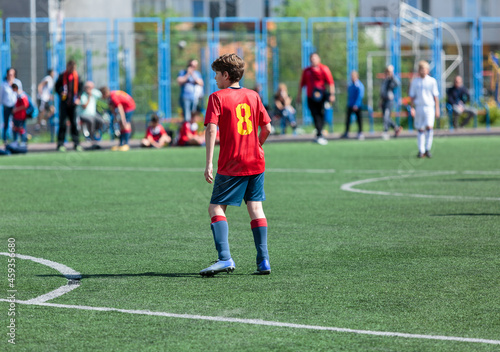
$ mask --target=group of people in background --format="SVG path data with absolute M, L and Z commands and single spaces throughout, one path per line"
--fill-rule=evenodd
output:
M 409 90 L 411 112 L 417 132 L 418 158 L 431 157 L 431 151 L 435 119 L 440 117 L 439 93 L 436 79 L 429 75 L 429 63 L 421 60 L 418 65 L 418 75 L 412 79 Z M 310 57 L 311 65 L 303 70 L 297 97 L 297 104 L 301 103 L 302 88 L 306 86 L 308 108 L 313 119 L 316 130 L 316 137 L 315 141 L 323 146 L 329 142 L 323 137 L 323 129 L 325 118 L 325 107 L 335 101 L 335 85 L 331 72 L 327 66 L 321 63 L 321 59 L 317 53 L 313 53 Z M 391 64 L 385 68 L 384 78 L 380 88 L 380 104 L 383 120 L 383 139 L 389 139 L 388 131 L 393 128 L 395 138 L 401 133 L 402 127 L 395 123 L 391 116 L 394 103 L 396 90 L 401 86 L 401 82 L 394 74 L 394 68 Z M 362 115 L 363 105 L 362 101 L 365 89 L 357 71 L 350 72 L 351 77 L 347 90 L 347 104 L 345 126 L 345 130 L 340 138 L 348 138 L 352 114 L 356 116 L 358 127 L 357 139 L 363 140 Z M 467 114 L 466 118 L 459 124 L 461 128 L 477 115 L 477 111 L 466 104 L 471 100 L 467 88 L 463 86 L 462 76 L 456 76 L 452 87 L 447 90 L 447 102 L 452 110 L 454 127 L 458 129 L 460 116 Z
M 119 127 L 119 144 L 111 149 L 125 151 L 129 149 L 129 141 L 132 130 L 132 117 L 136 108 L 135 100 L 125 92 L 104 87 L 98 90 L 91 81 L 83 83 L 78 74 L 75 61 L 69 60 L 65 71 L 60 73 L 55 81 L 55 70 L 49 70 L 37 87 L 39 112 L 35 129 L 40 129 L 55 112 L 53 91 L 59 95 L 59 130 L 57 138 L 57 150 L 66 151 L 65 145 L 67 122 L 69 122 L 71 140 L 76 151 L 81 151 L 78 123 L 78 118 L 86 130 L 85 136 L 89 138 L 92 144 L 91 149 L 100 149 L 97 136 L 106 123 L 97 110 L 97 102 L 101 99 L 108 103 L 110 111 Z M 418 67 L 418 75 L 411 82 L 409 92 L 411 111 L 417 131 L 418 157 L 431 157 L 431 150 L 435 118 L 440 116 L 439 105 L 439 96 L 436 80 L 429 75 L 429 63 L 421 61 Z M 316 131 L 315 142 L 325 146 L 328 142 L 322 133 L 325 122 L 325 108 L 335 102 L 335 83 L 330 69 L 322 63 L 318 53 L 312 53 L 310 57 L 310 66 L 304 69 L 302 73 L 295 105 L 302 104 L 302 88 L 306 88 L 307 106 L 312 117 Z M 198 60 L 190 59 L 185 69 L 179 72 L 177 79 L 180 89 L 179 103 L 182 110 L 182 120 L 179 126 L 177 141 L 177 145 L 202 145 L 206 142 L 197 129 L 203 107 L 204 83 L 202 76 L 198 69 Z M 13 121 L 13 142 L 20 138 L 20 146 L 26 146 L 27 136 L 25 123 L 31 100 L 23 91 L 22 83 L 17 77 L 17 71 L 13 68 L 9 68 L 0 90 L 0 100 L 2 104 L 4 121 L 2 133 L 3 143 L 7 145 L 9 122 L 12 115 Z M 390 65 L 385 68 L 384 78 L 380 88 L 380 104 L 383 120 L 383 139 L 389 139 L 389 129 L 393 130 L 396 138 L 403 129 L 391 117 L 397 89 L 401 86 L 401 82 L 394 74 L 394 67 Z M 355 115 L 358 127 L 357 139 L 364 140 L 362 112 L 365 88 L 357 71 L 351 71 L 347 91 L 347 104 L 345 124 L 345 130 L 340 138 L 348 138 L 352 115 Z M 462 127 L 477 115 L 477 111 L 466 104 L 471 98 L 460 76 L 456 76 L 452 87 L 447 90 L 447 103 L 453 114 L 453 124 L 454 128 Z M 297 126 L 296 113 L 286 84 L 280 83 L 273 97 L 274 103 L 273 116 L 280 121 L 281 134 L 285 134 L 288 125 L 295 135 Z M 141 142 L 141 146 L 159 148 L 172 143 L 173 134 L 166 131 L 161 124 L 161 118 L 156 114 L 152 114 L 145 136 Z M 467 115 L 465 119 L 459 120 L 463 113 Z

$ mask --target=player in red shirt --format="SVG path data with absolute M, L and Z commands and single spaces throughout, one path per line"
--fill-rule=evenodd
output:
M 142 147 L 148 147 L 161 148 L 167 145 L 171 142 L 171 137 L 167 133 L 163 127 L 159 122 L 159 118 L 157 114 L 153 114 L 149 125 L 146 131 L 146 136 L 142 139 L 141 144 Z
M 112 147 L 112 150 L 129 151 L 129 139 L 132 131 L 131 126 L 131 120 L 136 107 L 135 102 L 132 97 L 125 92 L 118 90 L 111 91 L 106 87 L 102 87 L 101 91 L 103 99 L 108 99 L 111 110 L 115 118 L 119 115 L 120 133 L 120 142 L 119 146 Z
M 12 90 L 16 93 L 18 97 L 15 105 L 12 112 L 13 120 L 13 141 L 17 142 L 18 133 L 20 135 L 22 144 L 27 142 L 27 134 L 25 126 L 26 120 L 27 115 L 26 110 L 29 106 L 29 101 L 27 95 L 23 91 L 19 91 L 19 87 L 14 83 L 12 86 Z
M 307 94 L 307 101 L 309 109 L 313 118 L 317 133 L 316 141 L 318 144 L 325 145 L 329 142 L 323 137 L 322 132 L 325 120 L 325 111 L 324 106 L 326 101 L 333 103 L 335 100 L 335 90 L 334 81 L 330 69 L 325 65 L 321 64 L 321 59 L 317 53 L 312 53 L 310 57 L 311 66 L 307 67 L 302 73 L 297 99 L 297 104 L 301 104 L 302 100 L 302 89 L 305 85 Z M 329 88 L 329 93 L 326 92 L 326 84 Z
M 267 223 L 261 202 L 265 200 L 264 183 L 265 160 L 262 146 L 271 132 L 271 121 L 257 93 L 251 90 L 240 87 L 239 82 L 244 72 L 244 61 L 235 54 L 224 54 L 212 63 L 212 68 L 216 73 L 215 80 L 220 90 L 210 95 L 205 117 L 206 165 L 204 176 L 208 183 L 215 183 L 209 208 L 209 214 L 211 218 L 211 227 L 219 260 L 211 266 L 200 271 L 201 276 L 212 276 L 222 271 L 231 272 L 236 268 L 230 253 L 228 241 L 228 225 L 225 213 L 228 205 L 240 206 L 244 199 L 251 219 L 251 226 L 257 253 L 257 271 L 253 274 L 271 274 L 267 244 Z M 220 134 L 220 148 L 217 173 L 214 182 L 213 171 L 213 158 L 218 126 Z
M 179 135 L 177 143 L 178 146 L 202 146 L 205 142 L 203 136 L 199 135 L 194 131 L 192 129 L 192 123 L 187 121 L 183 122 L 179 131 Z

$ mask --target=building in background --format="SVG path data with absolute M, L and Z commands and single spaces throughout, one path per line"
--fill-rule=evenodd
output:
M 187 17 L 208 17 L 212 18 L 221 17 L 254 17 L 259 18 L 277 16 L 277 10 L 285 0 L 254 0 L 250 1 L 246 0 L 134 0 L 134 13 L 160 13 L 169 9 L 182 16 Z

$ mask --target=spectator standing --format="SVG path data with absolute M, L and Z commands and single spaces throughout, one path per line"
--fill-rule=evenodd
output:
M 457 126 L 463 127 L 473 118 L 477 115 L 477 110 L 465 104 L 470 102 L 470 95 L 468 90 L 463 84 L 463 80 L 461 76 L 457 75 L 454 80 L 454 85 L 447 89 L 447 103 L 451 105 L 452 109 L 453 119 L 453 125 L 455 129 L 459 127 Z M 463 113 L 467 113 L 467 117 L 459 124 L 459 118 Z
M 84 84 L 84 88 L 80 100 L 80 105 L 78 111 L 81 123 L 85 125 L 87 128 L 92 145 L 91 149 L 100 149 L 96 136 L 98 131 L 102 129 L 104 125 L 104 120 L 97 111 L 97 101 L 102 98 L 102 94 L 95 86 L 93 82 L 88 81 Z
M 439 97 L 437 82 L 433 77 L 429 76 L 429 64 L 425 61 L 420 61 L 418 65 L 418 76 L 413 79 L 410 85 L 409 95 L 411 100 L 412 105 L 411 114 L 414 118 L 414 125 L 418 133 L 417 137 L 418 151 L 417 157 L 420 158 L 426 157 L 431 158 L 431 150 L 433 139 L 433 129 L 435 118 L 440 118 Z
M 327 66 L 322 64 L 320 57 L 316 52 L 310 55 L 311 65 L 303 70 L 297 96 L 297 104 L 301 104 L 302 94 L 302 88 L 306 87 L 308 106 L 312 116 L 316 129 L 316 142 L 322 145 L 326 145 L 328 142 L 323 136 L 322 132 L 325 121 L 325 102 L 329 101 L 332 104 L 335 100 L 335 87 L 333 78 L 330 70 Z M 328 91 L 325 89 L 328 85 Z
M 6 146 L 8 137 L 7 135 L 9 127 L 10 117 L 12 115 L 12 111 L 17 101 L 17 94 L 13 90 L 11 85 L 16 84 L 19 90 L 21 91 L 23 90 L 21 81 L 17 77 L 17 71 L 14 67 L 7 68 L 5 79 L 2 83 L 0 91 L 0 100 L 3 107 L 3 127 L 2 136 L 3 142 Z
M 380 91 L 381 104 L 381 108 L 383 116 L 383 123 L 384 127 L 383 138 L 387 140 L 389 137 L 388 132 L 390 127 L 394 130 L 395 134 L 394 136 L 397 137 L 401 131 L 403 127 L 397 125 L 391 118 L 392 109 L 395 98 L 395 92 L 397 88 L 401 85 L 400 80 L 394 74 L 394 66 L 388 65 L 385 70 L 385 77 L 382 83 Z
M 218 255 L 218 262 L 200 271 L 201 276 L 212 276 L 222 271 L 231 272 L 236 268 L 230 253 L 228 239 L 228 223 L 225 215 L 228 205 L 239 206 L 244 199 L 251 219 L 251 227 L 257 252 L 257 269 L 254 274 L 266 275 L 271 273 L 267 244 L 267 222 L 261 203 L 265 200 L 264 185 L 265 160 L 262 146 L 271 132 L 271 120 L 264 107 L 258 94 L 251 90 L 240 87 L 239 82 L 243 76 L 245 62 L 235 54 L 224 54 L 212 63 L 212 69 L 216 72 L 215 79 L 220 90 L 210 95 L 205 118 L 206 158 L 205 178 L 208 183 L 215 182 L 209 208 L 213 236 Z M 217 173 L 214 181 L 213 172 L 213 157 L 218 125 L 220 132 L 220 148 Z
M 192 58 L 188 63 L 186 69 L 180 71 L 177 78 L 177 83 L 181 86 L 180 101 L 180 105 L 182 109 L 184 122 L 191 122 L 191 118 L 198 108 L 199 101 L 203 95 L 203 90 L 201 89 L 204 85 L 201 73 L 197 71 L 198 65 L 198 61 Z
M 53 69 L 49 69 L 46 76 L 42 79 L 37 88 L 39 104 L 39 113 L 36 128 L 39 129 L 44 125 L 46 125 L 48 119 L 54 114 L 55 110 L 53 104 L 53 92 L 55 83 L 54 80 L 55 72 Z
M 77 124 L 77 119 L 76 109 L 80 102 L 79 96 L 81 92 L 81 83 L 76 68 L 76 64 L 74 60 L 67 61 L 66 70 L 59 75 L 55 85 L 55 90 L 60 97 L 59 112 L 59 128 L 57 146 L 57 151 L 65 152 L 66 150 L 64 145 L 66 133 L 66 121 L 69 120 L 71 137 L 76 151 L 83 151 L 82 147 L 79 144 L 79 134 Z
M 129 140 L 132 130 L 132 117 L 136 107 L 135 101 L 130 95 L 123 91 L 119 90 L 110 91 L 108 87 L 102 87 L 101 91 L 103 99 L 107 99 L 114 118 L 118 120 L 120 127 L 120 140 L 119 145 L 111 148 L 114 151 L 127 151 L 130 149 L 129 144 Z
M 281 128 L 281 133 L 285 135 L 287 123 L 291 126 L 294 134 L 297 126 L 295 118 L 296 111 L 292 105 L 292 98 L 288 94 L 288 90 L 286 84 L 280 83 L 276 92 L 274 96 L 275 114 L 280 118 Z
M 353 112 L 356 116 L 358 125 L 358 133 L 357 137 L 359 140 L 363 140 L 364 136 L 362 132 L 362 114 L 361 110 L 362 104 L 362 100 L 364 96 L 364 86 L 359 79 L 359 75 L 357 71 L 351 71 L 351 81 L 348 86 L 348 99 L 347 104 L 346 125 L 345 131 L 341 138 L 348 138 L 351 120 L 351 115 Z

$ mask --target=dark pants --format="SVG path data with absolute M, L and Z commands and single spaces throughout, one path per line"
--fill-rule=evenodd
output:
M 386 132 L 391 128 L 395 130 L 396 130 L 397 126 L 395 122 L 391 119 L 392 105 L 392 100 L 382 100 L 383 123 L 384 127 L 384 132 Z
M 358 133 L 362 133 L 362 118 L 361 109 L 359 106 L 358 109 L 359 110 L 355 111 L 353 109 L 353 107 L 347 107 L 346 125 L 345 134 L 346 136 L 348 133 L 350 128 L 351 118 L 351 114 L 354 113 L 355 113 L 356 117 L 357 117 L 358 129 Z
M 459 120 L 461 115 L 463 114 L 467 114 L 466 118 L 460 123 L 460 127 L 463 127 L 468 124 L 470 120 L 474 118 L 477 114 L 477 110 L 469 106 L 463 105 L 453 105 L 453 125 L 456 130 L 459 126 Z
M 70 129 L 71 137 L 75 147 L 79 145 L 79 135 L 77 127 L 76 114 L 76 106 L 74 105 L 69 106 L 64 103 L 60 104 L 59 117 L 59 125 L 58 140 L 57 145 L 58 147 L 64 145 L 64 143 L 66 132 L 66 120 L 68 119 L 70 122 Z
M 325 115 L 324 102 L 323 100 L 318 102 L 313 99 L 308 97 L 307 102 L 308 102 L 308 106 L 314 122 L 316 130 L 317 130 L 317 137 L 321 137 L 322 136 L 322 132 L 325 121 Z
M 84 133 L 83 131 L 84 136 L 89 138 L 93 141 L 97 140 L 96 139 L 96 135 L 99 131 L 99 137 L 101 136 L 103 125 L 104 127 L 104 120 L 98 112 L 95 116 L 89 117 L 84 116 L 80 116 L 80 120 L 85 127 L 87 128 L 88 135 L 88 137 L 84 130 Z
M 12 115 L 12 111 L 14 107 L 11 107 L 3 106 L 3 118 L 4 122 L 2 134 L 2 138 L 4 142 L 4 144 L 7 140 L 7 132 L 9 128 L 9 124 L 10 116 Z

